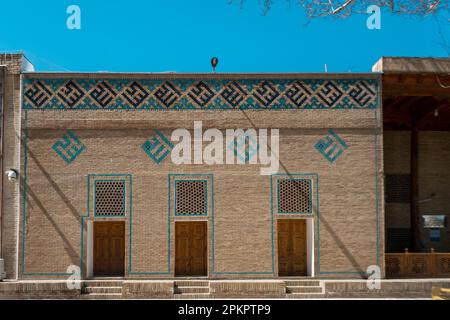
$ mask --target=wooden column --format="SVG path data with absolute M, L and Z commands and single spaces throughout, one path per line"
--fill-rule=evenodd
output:
M 419 132 L 415 115 L 413 112 L 413 117 L 410 144 L 410 189 L 410 219 L 411 241 L 412 251 L 417 252 L 421 250 L 420 228 L 420 224 L 419 199 L 419 185 L 418 168 L 419 170 L 418 161 L 418 132 Z

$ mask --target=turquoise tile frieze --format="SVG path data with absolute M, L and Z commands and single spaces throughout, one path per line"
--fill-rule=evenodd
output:
M 168 80 L 160 79 L 64 79 L 28 78 L 23 80 L 23 109 L 30 110 L 184 110 L 256 110 L 269 109 L 273 110 L 290 109 L 377 109 L 379 101 L 379 79 L 240 79 L 231 80 L 207 79 L 172 79 Z

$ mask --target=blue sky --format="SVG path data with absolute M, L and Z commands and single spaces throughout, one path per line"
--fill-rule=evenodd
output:
M 257 0 L 247 0 L 243 8 L 236 4 L 230 5 L 228 0 L 126 0 L 71 0 L 9 1 L 1 0 L 0 23 L 0 50 L 9 52 L 23 50 L 38 71 L 112 71 L 147 72 L 173 71 L 182 72 L 210 72 L 210 57 L 217 56 L 220 61 L 217 72 L 322 72 L 326 63 L 330 72 L 366 72 L 382 56 L 448 56 L 447 52 L 441 44 L 436 21 L 431 16 L 425 19 L 394 17 L 383 11 L 380 30 L 369 30 L 366 26 L 367 16 L 361 15 L 342 20 L 316 19 L 306 25 L 307 19 L 302 9 L 293 2 L 290 6 L 283 0 L 278 0 L 270 12 L 264 16 Z M 69 30 L 66 26 L 66 9 L 71 3 L 81 7 L 81 30 Z M 450 42 L 450 31 L 448 26 L 442 31 Z

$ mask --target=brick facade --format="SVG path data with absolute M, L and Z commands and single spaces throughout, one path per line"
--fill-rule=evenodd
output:
M 2 251 L 8 279 L 65 278 L 70 265 L 80 266 L 83 278 L 88 276 L 90 240 L 88 226 L 92 221 L 111 220 L 126 221 L 125 278 L 174 278 L 175 221 L 194 220 L 208 221 L 208 278 L 215 279 L 278 277 L 277 218 L 307 219 L 313 245 L 309 250 L 310 274 L 320 278 L 365 278 L 368 265 L 379 265 L 384 270 L 384 236 L 383 149 L 379 75 L 353 75 L 207 75 L 21 74 L 23 55 L 0 55 L 0 65 L 6 65 L 4 111 L 6 117 L 4 168 L 19 170 L 20 182 L 10 182 L 4 177 L 3 204 Z M 261 175 L 261 164 L 219 165 L 174 165 L 169 156 L 158 163 L 145 151 L 144 144 L 159 134 L 169 138 L 174 129 L 184 128 L 191 132 L 195 121 L 202 121 L 203 129 L 216 128 L 223 133 L 228 129 L 280 129 L 278 176 Z M 312 210 L 309 214 L 282 214 L 277 212 L 276 178 L 288 176 L 311 179 Z M 207 215 L 191 217 L 174 215 L 174 181 L 184 176 L 207 180 Z M 125 180 L 127 200 L 122 217 L 98 217 L 94 210 L 93 185 L 97 179 L 113 176 Z M 342 153 L 335 159 L 328 158 L 320 146 L 329 138 L 341 145 Z M 176 83 L 179 97 L 173 103 L 167 98 L 168 84 Z M 114 100 L 105 100 L 103 83 L 104 79 L 106 84 L 114 84 Z M 236 96 L 232 89 L 247 93 Z M 75 148 L 68 152 L 67 145 Z M 40 81 L 46 89 L 39 88 Z
M 276 212 L 273 178 L 260 174 L 261 164 L 228 165 L 174 165 L 169 157 L 157 163 L 143 150 L 142 145 L 159 133 L 167 137 L 177 128 L 193 129 L 194 121 L 202 121 L 203 129 L 216 128 L 223 132 L 227 129 L 254 128 L 280 129 L 279 174 L 306 175 L 313 178 L 313 214 L 309 215 L 315 248 L 309 253 L 314 259 L 313 273 L 317 277 L 364 277 L 368 266 L 379 264 L 383 269 L 383 166 L 378 75 L 363 75 L 363 82 L 352 75 L 309 76 L 297 75 L 148 75 L 32 74 L 24 76 L 22 123 L 23 147 L 21 167 L 24 183 L 21 196 L 24 206 L 21 211 L 19 268 L 20 278 L 52 278 L 65 277 L 69 265 L 79 265 L 86 277 L 88 260 L 88 221 L 120 219 L 126 222 L 125 273 L 126 278 L 169 278 L 174 276 L 174 234 L 175 220 L 208 220 L 208 278 L 278 277 L 277 218 L 306 218 L 300 214 L 281 215 Z M 178 175 L 191 175 L 208 179 L 209 191 L 208 212 L 206 216 L 190 217 L 176 216 L 170 207 L 173 187 L 171 177 Z M 124 217 L 106 218 L 96 217 L 92 209 L 92 184 L 95 179 L 106 175 L 123 176 L 130 188 L 131 202 Z M 212 90 L 216 96 L 208 100 L 208 110 L 201 109 L 201 102 L 188 102 L 191 87 L 179 87 L 180 97 L 173 110 L 161 111 L 162 101 L 158 102 L 157 87 L 170 80 L 194 86 L 202 79 L 208 85 L 218 82 Z M 108 103 L 103 111 L 91 94 L 94 86 L 104 79 L 117 85 L 114 89 L 123 99 Z M 295 82 L 311 85 L 311 97 L 297 109 L 283 109 L 279 104 L 293 96 L 287 89 Z M 134 109 L 126 100 L 122 85 L 130 79 L 152 90 L 148 97 Z M 347 146 L 336 160 L 327 159 L 317 147 L 318 141 L 327 141 L 331 131 Z M 238 110 L 230 108 L 223 88 L 233 81 L 239 83 L 249 94 Z M 77 145 L 75 157 L 64 158 L 55 150 L 68 141 Z M 46 104 L 40 104 L 41 96 L 30 90 L 39 80 L 48 90 Z M 82 92 L 61 90 L 71 79 Z M 369 90 L 368 99 L 358 99 L 363 90 Z M 221 98 L 221 108 L 214 110 L 214 100 Z M 377 83 L 376 92 L 366 88 L 368 83 Z M 269 86 L 279 92 L 266 95 Z M 65 101 L 58 93 L 67 94 Z
M 0 66 L 4 65 L 4 78 L 3 89 L 5 94 L 3 100 L 3 115 L 5 119 L 3 131 L 4 137 L 3 167 L 5 170 L 12 169 L 19 171 L 20 165 L 20 131 L 21 122 L 20 118 L 21 112 L 20 102 L 21 80 L 21 72 L 23 57 L 21 54 L 0 54 Z M 20 183 L 10 183 L 2 171 L 3 186 L 2 199 L 3 212 L 2 215 L 2 254 L 5 261 L 5 270 L 8 278 L 13 278 L 17 277 L 16 271 L 17 243 L 17 232 L 19 208 Z

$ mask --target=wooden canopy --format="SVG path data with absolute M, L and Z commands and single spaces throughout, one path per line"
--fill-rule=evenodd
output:
M 418 144 L 418 132 L 426 130 L 435 131 L 450 131 L 450 58 L 381 58 L 372 69 L 377 72 L 383 72 L 383 92 L 383 125 L 385 130 L 406 130 L 411 131 L 410 160 L 411 202 L 410 207 L 411 251 L 421 251 L 423 247 L 420 236 L 421 226 L 419 207 L 419 180 L 418 171 L 419 167 L 418 158 L 419 151 Z
M 384 128 L 387 130 L 410 130 L 415 127 L 419 130 L 450 131 L 450 75 L 426 74 L 387 74 L 383 76 L 383 114 Z

